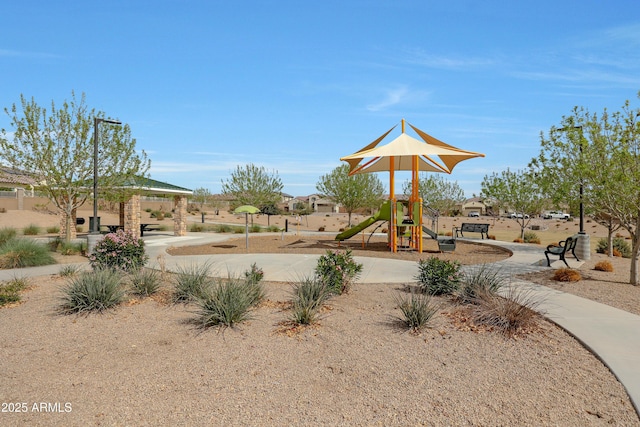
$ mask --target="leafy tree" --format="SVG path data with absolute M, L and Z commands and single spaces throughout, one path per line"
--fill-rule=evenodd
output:
M 200 211 L 203 211 L 204 205 L 210 203 L 213 197 L 213 196 L 209 189 L 204 188 L 200 187 L 195 189 L 194 188 L 191 198 L 193 202 L 199 205 Z
M 316 185 L 316 189 L 335 203 L 340 204 L 345 208 L 348 214 L 348 224 L 351 225 L 351 218 L 354 211 L 360 208 L 372 208 L 379 207 L 383 199 L 384 193 L 384 188 L 381 182 L 375 174 L 356 174 L 349 177 L 349 165 L 343 163 L 328 174 L 321 176 L 319 181 Z
M 568 205 L 571 212 L 578 212 L 580 203 L 593 214 L 595 205 L 589 201 L 593 194 L 589 189 L 587 179 L 588 170 L 592 167 L 587 160 L 587 151 L 593 148 L 589 140 L 587 127 L 589 120 L 588 113 L 582 108 L 574 107 L 570 116 L 564 116 L 559 126 L 551 128 L 547 137 L 541 133 L 541 153 L 531 161 L 530 166 L 542 191 L 556 208 Z
M 419 194 L 422 199 L 424 204 L 436 211 L 438 215 L 450 215 L 456 209 L 456 205 L 462 203 L 465 199 L 464 192 L 457 182 L 452 182 L 445 179 L 440 174 L 424 174 L 419 178 L 418 188 Z M 411 194 L 411 181 L 406 181 L 403 185 L 403 194 Z
M 277 173 L 269 174 L 264 167 L 259 167 L 252 164 L 248 164 L 243 167 L 237 165 L 236 170 L 231 173 L 231 177 L 228 181 L 222 180 L 222 191 L 224 195 L 232 196 L 233 200 L 231 208 L 232 210 L 241 205 L 252 205 L 261 209 L 266 206 L 280 202 L 283 185 Z
M 13 137 L 7 139 L 7 133 L 3 128 L 0 134 L 1 158 L 12 166 L 26 171 L 34 175 L 40 183 L 38 189 L 46 194 L 60 211 L 66 214 L 65 235 L 68 241 L 71 237 L 72 217 L 76 209 L 84 204 L 90 193 L 88 187 L 92 187 L 94 174 L 93 162 L 94 146 L 93 136 L 94 118 L 105 118 L 104 113 L 87 108 L 84 93 L 78 101 L 73 91 L 71 101 L 65 101 L 60 108 L 52 101 L 50 111 L 38 105 L 34 99 L 28 100 L 22 94 L 20 104 L 3 110 L 9 116 L 14 132 Z M 98 171 L 100 196 L 105 197 L 122 192 L 122 184 L 132 182 L 136 176 L 145 176 L 150 164 L 144 152 L 137 153 L 135 149 L 136 140 L 131 137 L 130 126 L 110 125 L 99 126 L 100 151 L 97 167 Z
M 268 222 L 268 226 L 270 226 L 270 216 L 272 215 L 276 215 L 280 214 L 280 210 L 276 204 L 269 204 L 267 205 L 266 205 L 261 208 L 261 212 L 266 215 L 267 215 Z
M 481 185 L 481 196 L 495 201 L 498 207 L 507 208 L 514 211 L 518 215 L 515 219 L 518 223 L 521 229 L 521 238 L 524 238 L 524 232 L 530 221 L 532 216 L 540 213 L 545 201 L 541 194 L 540 189 L 534 176 L 530 171 L 521 171 L 513 172 L 508 169 L 499 174 L 494 172 L 491 176 L 485 176 Z
M 606 109 L 602 115 L 591 114 L 587 123 L 587 137 L 590 142 L 590 149 L 585 152 L 585 162 L 598 166 L 585 169 L 585 178 L 590 191 L 589 203 L 599 215 L 610 215 L 614 223 L 621 225 L 630 235 L 632 243 L 630 273 L 630 284 L 639 285 L 638 268 L 638 257 L 640 253 L 640 177 L 640 123 L 638 119 L 640 109 L 632 109 L 627 100 L 621 111 L 609 114 Z
M 638 120 L 640 109 L 632 109 L 627 100 L 620 112 L 609 113 L 606 109 L 601 115 L 589 112 L 586 108 L 575 107 L 570 116 L 563 117 L 560 127 L 551 129 L 548 139 L 542 138 L 542 151 L 538 158 L 532 160 L 532 165 L 540 176 L 546 192 L 556 201 L 568 200 L 570 205 L 575 205 L 580 200 L 579 187 L 583 188 L 582 200 L 586 211 L 591 213 L 596 220 L 608 227 L 610 247 L 612 247 L 613 233 L 618 227 L 623 227 L 630 234 L 632 242 L 632 251 L 630 271 L 630 283 L 636 286 L 639 282 L 638 271 L 638 256 L 640 252 L 640 185 L 640 124 Z M 553 190 L 552 180 L 557 180 L 557 189 Z

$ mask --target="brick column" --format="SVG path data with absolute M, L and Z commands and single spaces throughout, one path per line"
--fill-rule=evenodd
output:
M 58 215 L 60 218 L 60 226 L 59 237 L 62 239 L 66 239 L 66 220 L 67 216 L 66 212 L 61 210 Z M 75 209 L 74 209 L 71 216 L 70 231 L 70 235 L 69 239 L 77 239 L 76 224 L 76 216 L 77 214 Z
M 125 206 L 125 202 L 120 202 L 119 205 L 119 225 L 124 227 L 125 223 L 125 211 L 126 207 Z
M 18 206 L 18 210 L 23 210 L 24 208 L 24 189 L 22 188 L 17 188 L 17 196 Z
M 187 206 L 188 198 L 183 195 L 175 195 L 174 198 L 174 236 L 185 236 L 187 233 Z
M 131 231 L 136 238 L 140 238 L 140 225 L 141 221 L 140 202 L 140 195 L 134 194 L 124 205 L 124 209 L 121 208 L 121 212 L 123 212 L 123 219 L 121 213 L 121 221 L 124 220 L 124 231 Z

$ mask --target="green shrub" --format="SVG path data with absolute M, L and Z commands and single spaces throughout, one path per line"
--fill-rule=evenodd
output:
M 160 289 L 161 281 L 160 273 L 156 270 L 140 268 L 132 271 L 129 277 L 132 293 L 136 295 L 147 296 L 154 294 Z
M 247 283 L 252 284 L 256 284 L 260 282 L 263 278 L 264 274 L 263 270 L 258 267 L 256 263 L 252 263 L 250 269 L 244 272 L 245 280 L 246 278 Z
M 165 212 L 164 214 L 164 218 L 170 219 L 174 217 L 173 216 L 171 212 Z
M 189 231 L 192 232 L 201 232 L 205 231 L 205 227 L 204 224 L 196 223 L 191 223 L 189 226 Z
M 71 242 L 61 241 L 57 248 L 61 255 L 75 255 L 83 253 L 86 251 L 86 242 Z
M 432 303 L 432 299 L 431 295 L 425 294 L 418 294 L 412 293 L 408 298 L 401 295 L 396 296 L 396 303 L 403 314 L 399 319 L 407 325 L 412 331 L 417 331 L 428 325 L 429 322 L 438 311 L 439 307 Z
M 60 227 L 58 226 L 51 226 L 46 228 L 46 232 L 49 234 L 58 234 L 60 231 Z
M 9 227 L 3 227 L 0 231 L 0 246 L 4 245 L 6 242 L 14 239 L 17 237 L 17 233 L 16 229 Z
M 41 230 L 40 226 L 33 224 L 29 225 L 23 229 L 23 235 L 31 235 L 31 236 L 40 234 Z
M 292 298 L 292 310 L 291 319 L 294 323 L 306 325 L 312 324 L 317 321 L 318 313 L 323 304 L 332 294 L 325 283 L 316 277 L 311 278 L 305 277 L 293 285 Z
M 254 233 L 258 233 L 262 232 L 262 228 L 261 226 L 257 224 L 254 224 L 249 227 L 249 232 Z
M 524 233 L 524 237 L 523 239 L 524 243 L 540 244 L 540 239 L 535 232 L 525 231 Z
M 279 226 L 274 225 L 272 225 L 268 227 L 268 231 L 271 232 L 278 232 L 282 230 L 278 227 Z
M 148 213 L 151 213 L 153 210 L 150 208 L 146 208 L 144 211 Z
M 363 266 L 353 260 L 352 254 L 350 250 L 343 251 L 327 251 L 325 255 L 320 256 L 316 266 L 315 273 L 319 280 L 326 284 L 327 288 L 333 293 L 339 295 L 348 291 L 353 281 L 356 281 L 362 271 Z
M 173 301 L 177 303 L 180 302 L 189 302 L 204 298 L 208 288 L 212 285 L 213 281 L 211 277 L 211 264 L 206 263 L 200 265 L 196 264 L 192 264 L 188 266 L 179 266 L 175 276 L 175 286 L 173 296 Z
M 58 274 L 62 277 L 72 277 L 76 275 L 81 269 L 80 265 L 68 264 L 61 267 Z
M 0 284 L 0 306 L 20 301 L 21 297 L 20 292 L 28 287 L 28 282 L 26 278 L 22 277 L 15 277 L 11 281 L 4 283 Z
M 453 261 L 441 260 L 435 257 L 431 257 L 426 260 L 420 260 L 418 263 L 419 272 L 416 279 L 422 292 L 433 295 L 452 294 L 459 290 L 461 278 L 460 265 L 459 261 Z
M 150 218 L 154 218 L 158 220 L 164 220 L 167 214 L 160 210 L 152 210 L 150 214 Z
M 245 233 L 245 227 L 235 226 L 231 228 L 231 229 L 234 234 L 238 234 Z
M 463 273 L 461 284 L 458 296 L 463 303 L 474 303 L 479 294 L 486 293 L 496 294 L 504 285 L 506 280 L 502 274 L 500 268 L 485 264 L 484 265 L 471 267 L 468 271 Z
M 112 269 L 126 271 L 131 271 L 143 267 L 148 259 L 144 247 L 144 241 L 140 238 L 136 238 L 133 232 L 128 232 L 120 229 L 115 233 L 106 234 L 104 238 L 96 244 L 93 252 L 89 257 L 89 262 L 94 269 Z
M 624 238 L 620 237 L 613 237 L 613 249 L 618 251 L 624 258 L 631 258 L 631 248 L 628 242 Z M 607 254 L 609 250 L 607 238 L 602 238 L 598 240 L 596 248 L 596 252 L 601 253 Z
M 197 299 L 199 321 L 198 322 L 202 327 L 223 326 L 231 327 L 235 324 L 248 319 L 251 307 L 253 306 L 254 296 L 251 291 L 242 280 L 234 279 L 229 279 L 215 283 L 207 289 L 202 297 Z
M 60 236 L 56 236 L 48 240 L 47 245 L 50 251 L 55 252 L 56 252 L 63 241 L 63 240 Z
M 78 276 L 71 278 L 66 287 L 62 289 L 63 294 L 60 309 L 65 314 L 97 311 L 99 312 L 118 305 L 124 299 L 124 292 L 121 285 L 121 273 L 117 271 L 109 269 L 100 269 L 90 272 L 85 272 Z
M 227 233 L 231 231 L 231 227 L 225 224 L 219 224 L 214 226 L 214 231 L 218 233 Z
M 54 264 L 55 261 L 46 246 L 27 238 L 16 238 L 8 241 L 0 247 L 0 268 L 7 269 L 20 268 Z

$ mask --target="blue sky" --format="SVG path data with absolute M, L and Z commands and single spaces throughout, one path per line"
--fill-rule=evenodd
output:
M 278 172 L 287 193 L 298 196 L 313 193 L 319 178 L 340 164 L 339 158 L 360 149 L 403 119 L 454 147 L 485 153 L 486 157 L 461 162 L 447 179 L 458 182 L 468 197 L 478 193 L 484 176 L 501 170 L 522 168 L 539 152 L 540 136 L 578 105 L 595 112 L 619 109 L 627 99 L 637 108 L 640 85 L 640 9 L 636 0 L 530 1 L 242 1 L 143 0 L 129 1 L 25 1 L 5 1 L 0 7 L 0 107 L 9 107 L 24 95 L 44 106 L 70 98 L 71 91 L 86 94 L 88 105 L 130 125 L 138 146 L 150 155 L 152 178 L 189 188 L 205 187 L 216 193 L 237 165 L 253 163 Z M 0 125 L 10 131 L 7 115 L 1 114 Z M 386 185 L 389 174 L 379 174 Z

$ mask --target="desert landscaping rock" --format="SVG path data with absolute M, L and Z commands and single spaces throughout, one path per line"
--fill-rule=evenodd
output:
M 29 279 L 32 287 L 23 294 L 22 304 L 0 309 L 0 367 L 3 373 L 0 389 L 3 402 L 27 402 L 27 413 L 0 413 L 0 425 L 382 425 L 626 425 L 640 425 L 639 419 L 622 385 L 600 361 L 565 332 L 547 322 L 541 322 L 538 330 L 510 339 L 489 331 L 468 331 L 450 317 L 456 306 L 442 298 L 442 306 L 432 325 L 419 334 L 408 333 L 400 324 L 394 298 L 411 284 L 355 284 L 349 294 L 332 299 L 317 326 L 286 334 L 286 302 L 290 297 L 291 283 L 266 282 L 268 302 L 255 309 L 251 320 L 229 329 L 197 329 L 192 322 L 195 306 L 167 304 L 162 298 L 133 300 L 101 315 L 65 316 L 56 312 L 64 279 L 53 275 Z M 614 259 L 614 273 L 591 272 L 598 255 L 580 269 L 585 281 L 557 286 L 615 306 L 624 300 L 637 301 L 637 288 L 627 284 L 629 260 Z M 454 256 L 480 263 L 504 256 L 469 243 Z M 317 249 L 322 253 L 328 248 L 304 248 L 329 239 L 298 237 L 297 251 Z M 244 238 L 231 235 L 225 246 L 238 246 L 244 251 Z M 546 272 L 526 277 L 541 283 L 549 280 Z M 34 412 L 34 402 L 54 411 Z M 251 248 L 263 247 L 258 240 L 251 236 Z

